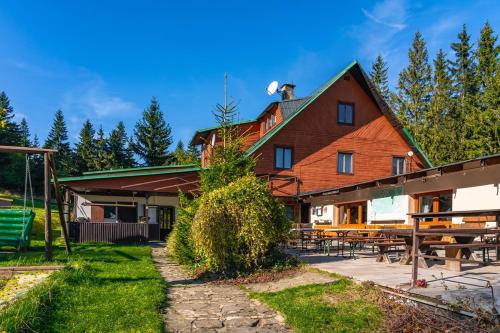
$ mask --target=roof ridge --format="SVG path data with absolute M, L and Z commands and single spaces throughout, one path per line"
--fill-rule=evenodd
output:
M 261 138 L 249 147 L 246 152 L 247 155 L 251 155 L 273 136 L 283 127 L 293 119 L 300 113 L 326 90 L 337 81 L 337 80 L 354 66 L 359 63 L 356 59 L 340 71 L 324 84 L 319 88 L 310 96 L 307 99 L 300 107 L 297 111 L 294 112 L 288 117 L 278 124 Z

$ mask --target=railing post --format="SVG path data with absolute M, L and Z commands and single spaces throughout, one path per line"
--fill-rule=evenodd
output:
M 500 248 L 498 245 L 500 242 L 500 233 L 498 232 L 497 231 L 496 237 L 496 241 L 497 245 L 496 250 L 496 260 L 499 261 L 500 255 Z M 500 214 L 497 214 L 496 219 L 496 228 L 499 229 L 500 227 Z
M 418 235 L 419 229 L 419 218 L 413 218 L 414 223 L 413 224 L 413 229 L 412 250 L 412 276 L 411 287 L 415 287 L 416 286 L 416 282 L 418 278 L 418 265 L 419 257 L 418 259 L 419 247 L 419 239 Z

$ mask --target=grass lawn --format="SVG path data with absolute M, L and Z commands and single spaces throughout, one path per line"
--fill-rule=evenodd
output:
M 315 284 L 286 289 L 278 292 L 266 293 L 251 293 L 250 296 L 263 302 L 283 314 L 288 325 L 293 328 L 295 332 L 368 332 L 385 331 L 381 328 L 383 313 L 376 305 L 359 296 L 363 294 L 365 287 L 356 284 L 345 278 L 341 278 L 332 284 Z
M 73 244 L 74 253 L 68 258 L 62 247 L 54 247 L 54 263 L 69 265 L 70 268 L 54 273 L 46 282 L 30 291 L 26 297 L 16 302 L 0 315 L 0 331 L 69 332 L 163 332 L 163 321 L 161 310 L 164 303 L 164 281 L 154 267 L 150 254 L 151 250 L 149 246 L 121 246 L 101 244 Z M 45 264 L 43 246 L 35 247 L 29 252 L 22 254 L 0 254 L 0 265 L 5 266 L 15 264 Z

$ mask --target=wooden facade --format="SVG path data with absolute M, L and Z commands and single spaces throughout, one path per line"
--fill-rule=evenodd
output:
M 255 173 L 267 180 L 275 196 L 293 198 L 298 202 L 301 196 L 309 192 L 357 183 L 373 179 L 392 175 L 393 158 L 400 158 L 404 163 L 404 172 L 411 172 L 430 166 L 424 155 L 392 114 L 387 105 L 376 92 L 359 65 L 355 62 L 309 97 L 297 101 L 295 110 L 285 110 L 293 101 L 273 102 L 252 122 L 239 125 L 252 132 L 245 147 L 257 160 Z M 276 149 L 281 147 L 291 150 L 292 161 L 291 168 L 278 168 L 276 161 Z M 352 125 L 339 122 L 339 104 L 348 105 L 353 111 Z M 351 172 L 338 173 L 339 153 L 350 154 L 352 161 Z M 202 144 L 202 153 L 206 165 L 211 152 L 210 140 L 201 141 L 198 131 L 192 141 L 197 144 Z M 204 134 L 208 138 L 217 134 L 217 129 L 213 128 Z

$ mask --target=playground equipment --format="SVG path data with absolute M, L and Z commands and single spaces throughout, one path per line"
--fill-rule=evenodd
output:
M 54 155 L 58 150 L 50 149 L 12 146 L 0 146 L 0 152 L 8 153 L 37 154 L 43 154 L 44 158 L 44 197 L 45 219 L 45 251 L 47 260 L 52 260 L 52 237 L 51 204 L 50 179 L 53 178 L 54 191 L 59 213 L 59 215 L 67 254 L 71 252 L 70 244 L 67 229 L 67 223 L 63 209 L 62 197 L 57 178 Z M 26 248 L 29 244 L 31 229 L 34 217 L 34 212 L 26 209 L 27 190 L 29 185 L 31 195 L 32 207 L 34 210 L 34 206 L 29 165 L 29 157 L 26 155 L 26 173 L 25 182 L 24 205 L 22 210 L 1 210 L 0 215 L 0 230 L 0 245 L 3 242 L 16 245 L 19 248 Z M 9 211 L 10 215 L 4 212 Z

